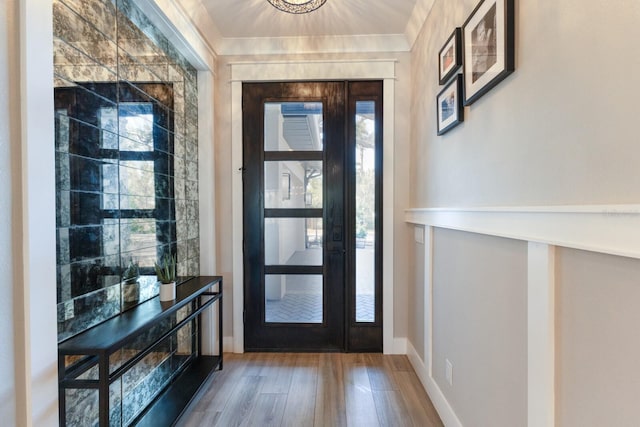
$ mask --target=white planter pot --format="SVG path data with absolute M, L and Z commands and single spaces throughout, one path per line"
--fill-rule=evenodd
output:
M 172 282 L 167 284 L 161 283 L 160 285 L 160 289 L 159 296 L 160 301 L 170 301 L 175 300 L 176 296 L 176 282 Z

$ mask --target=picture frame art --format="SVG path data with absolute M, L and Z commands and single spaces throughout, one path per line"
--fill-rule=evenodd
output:
M 462 65 L 462 29 L 458 26 L 449 37 L 439 52 L 439 84 L 443 85 L 448 82 L 451 77 L 457 72 Z
M 464 121 L 463 90 L 463 76 L 458 74 L 456 78 L 446 85 L 438 95 L 436 99 L 437 103 L 437 134 L 442 135 L 455 127 Z
M 467 19 L 462 28 L 463 45 L 464 81 L 464 105 L 471 105 L 515 70 L 515 25 L 514 0 L 482 0 Z

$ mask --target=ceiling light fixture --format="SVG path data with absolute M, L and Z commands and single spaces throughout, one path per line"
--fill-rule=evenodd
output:
M 321 7 L 327 0 L 267 0 L 271 5 L 280 10 L 288 13 L 297 14 L 309 13 Z

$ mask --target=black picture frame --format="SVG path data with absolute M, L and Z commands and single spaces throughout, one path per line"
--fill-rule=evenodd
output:
M 503 80 L 515 70 L 515 11 L 514 0 L 482 0 L 477 6 L 462 26 L 463 48 L 465 107 L 472 104 Z
M 453 75 L 459 70 L 462 65 L 463 56 L 462 55 L 462 31 L 461 27 L 457 27 L 449 37 L 439 52 L 438 62 L 439 66 L 439 84 L 443 85 L 448 82 Z
M 437 124 L 437 134 L 441 136 L 464 121 L 463 90 L 463 76 L 459 73 L 456 78 L 452 79 L 450 83 L 445 86 L 438 94 L 436 98 Z

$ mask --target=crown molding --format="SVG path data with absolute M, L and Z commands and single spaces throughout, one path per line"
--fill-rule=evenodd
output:
M 410 47 L 404 34 L 391 34 L 387 35 L 365 35 L 343 36 L 297 37 L 223 38 L 217 51 L 220 55 L 255 55 L 334 53 L 361 53 L 384 52 L 408 52 Z
M 136 0 L 136 3 L 145 14 L 196 69 L 215 72 L 215 65 L 217 56 L 215 51 L 209 43 L 207 38 L 200 33 L 199 27 L 181 4 L 172 0 Z M 211 19 L 207 13 L 205 17 Z
M 417 0 L 405 30 L 404 34 L 410 50 L 412 49 L 433 7 L 435 0 Z

